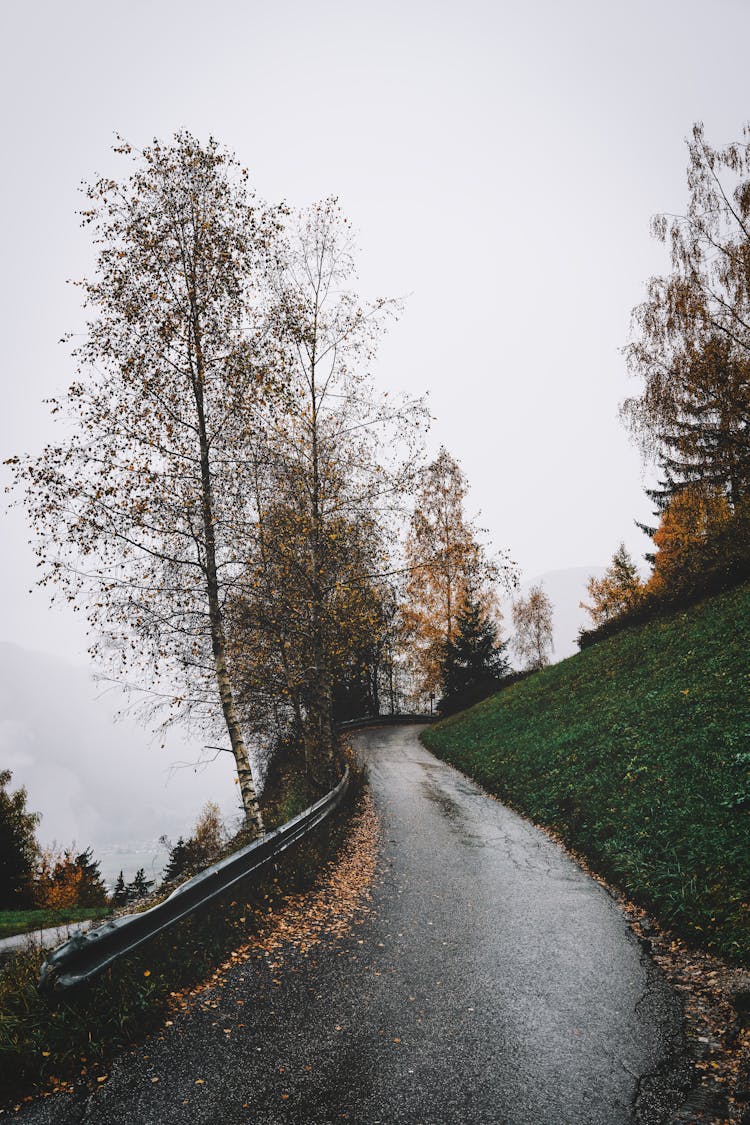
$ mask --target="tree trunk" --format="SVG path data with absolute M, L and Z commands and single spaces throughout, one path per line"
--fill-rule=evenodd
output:
M 312 600 L 312 650 L 311 717 L 312 736 L 318 743 L 314 749 L 325 768 L 333 775 L 335 767 L 333 741 L 332 704 L 323 623 L 324 609 L 322 563 L 323 520 L 321 512 L 318 416 L 315 345 L 313 344 L 310 366 L 311 404 L 312 522 L 312 581 L 311 586 Z
M 205 573 L 208 598 L 212 648 L 221 706 L 235 761 L 247 828 L 259 835 L 264 834 L 264 825 L 245 742 L 237 716 L 232 688 L 227 666 L 225 637 L 216 563 L 215 522 L 214 518 L 209 446 L 204 407 L 204 369 L 198 321 L 195 315 L 194 322 L 196 361 L 196 373 L 194 388 L 198 419 L 205 551 Z

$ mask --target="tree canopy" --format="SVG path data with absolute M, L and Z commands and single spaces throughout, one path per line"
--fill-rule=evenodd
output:
M 259 401 L 269 396 L 274 378 L 265 335 L 261 284 L 279 216 L 258 204 L 248 190 L 246 172 L 213 139 L 204 146 L 184 131 L 166 145 L 157 141 L 139 153 L 123 142 L 115 151 L 133 167 L 121 180 L 100 179 L 87 187 L 83 223 L 92 230 L 97 253 L 94 275 L 79 284 L 91 315 L 83 342 L 75 350 L 79 376 L 51 409 L 67 418 L 67 436 L 37 457 L 16 461 L 33 527 L 44 581 L 59 583 L 66 597 L 88 614 L 94 653 L 107 657 L 119 680 L 138 670 L 158 679 L 151 699 L 210 728 L 222 722 L 235 759 L 247 821 L 262 827 L 247 751 L 237 714 L 226 643 L 225 606 L 241 579 L 250 526 L 245 449 Z
M 404 626 L 410 642 L 417 691 L 424 693 L 443 691 L 444 658 L 446 647 L 454 641 L 460 614 L 472 602 L 479 606 L 485 619 L 498 614 L 496 588 L 500 581 L 507 583 L 513 581 L 513 566 L 505 556 L 490 557 L 482 542 L 482 532 L 464 511 L 468 483 L 461 466 L 442 446 L 437 456 L 426 468 L 419 484 L 407 536 L 405 554 L 407 569 L 405 588 Z
M 36 838 L 36 829 L 41 818 L 37 813 L 30 812 L 27 808 L 27 791 L 22 786 L 14 791 L 9 790 L 12 777 L 11 770 L 0 770 L 0 909 L 16 909 L 30 905 L 33 900 L 33 883 L 39 850 Z
M 615 552 L 601 580 L 591 576 L 587 584 L 587 591 L 591 604 L 580 602 L 581 608 L 587 610 L 595 627 L 627 611 L 634 609 L 642 598 L 644 588 L 636 566 L 625 546 L 622 542 Z
M 454 637 L 446 641 L 443 656 L 443 697 L 440 703 L 440 711 L 447 714 L 466 707 L 498 690 L 501 678 L 511 670 L 505 655 L 509 641 L 500 641 L 498 622 L 469 590 L 458 614 Z
M 735 509 L 750 493 L 750 157 L 750 125 L 745 128 L 743 141 L 715 148 L 706 141 L 702 124 L 695 124 L 688 146 L 688 205 L 684 214 L 673 216 L 657 215 L 651 226 L 656 237 L 670 248 L 671 272 L 650 280 L 646 298 L 633 312 L 634 333 L 626 352 L 631 371 L 644 382 L 641 394 L 628 398 L 622 406 L 623 417 L 647 456 L 658 460 L 665 479 L 654 495 L 661 508 L 682 485 L 693 484 L 720 489 Z
M 538 670 L 550 663 L 550 652 L 553 648 L 553 632 L 552 628 L 553 606 L 541 583 L 530 586 L 527 596 L 517 598 L 513 603 L 512 611 L 515 633 L 513 640 L 514 650 L 529 670 Z

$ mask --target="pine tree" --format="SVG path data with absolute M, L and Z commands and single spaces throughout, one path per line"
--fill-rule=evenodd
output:
M 488 612 L 496 605 L 496 587 L 501 578 L 507 581 L 512 576 L 513 566 L 505 556 L 490 557 L 481 541 L 483 532 L 464 512 L 468 481 L 459 463 L 442 446 L 438 455 L 425 471 L 416 499 L 406 542 L 408 574 L 403 615 L 406 634 L 410 639 L 418 689 L 422 693 L 437 691 L 444 687 L 442 665 L 445 649 L 456 637 L 459 617 L 470 596 L 480 599 Z
M 468 594 L 457 617 L 455 637 L 445 642 L 442 663 L 444 696 L 440 704 L 440 711 L 449 713 L 461 709 L 497 690 L 502 676 L 508 673 L 509 666 L 505 653 L 508 643 L 499 641 L 499 633 L 497 624 L 483 607 L 480 601 Z
M 78 905 L 85 907 L 96 907 L 105 905 L 107 900 L 106 888 L 101 874 L 100 863 L 93 859 L 93 852 L 91 846 L 76 856 L 74 862 L 81 872 L 81 878 L 78 891 Z
M 670 249 L 671 271 L 650 279 L 646 300 L 633 311 L 634 337 L 626 349 L 630 370 L 643 380 L 641 393 L 624 401 L 621 413 L 648 460 L 654 459 L 663 473 L 658 487 L 650 492 L 659 516 L 683 489 L 698 489 L 712 496 L 723 495 L 738 520 L 735 536 L 726 536 L 731 550 L 737 548 L 746 523 L 750 488 L 750 327 L 747 274 L 750 247 L 750 129 L 746 125 L 744 141 L 713 148 L 706 140 L 702 124 L 696 123 L 689 141 L 688 204 L 685 214 L 656 215 L 652 225 L 654 235 Z M 653 537 L 656 527 L 640 527 Z
M 154 884 L 153 880 L 146 879 L 144 869 L 140 868 L 136 873 L 135 877 L 127 886 L 126 891 L 129 902 L 143 898 L 148 895 Z
M 33 879 L 38 850 L 35 831 L 40 818 L 39 814 L 28 812 L 26 808 L 27 793 L 24 787 L 11 793 L 8 789 L 13 774 L 8 770 L 0 770 L 0 909 L 17 909 L 31 904 Z
M 193 866 L 190 843 L 180 836 L 175 845 L 169 845 L 169 857 L 162 876 L 162 882 L 167 883 L 185 877 L 190 874 Z M 161 842 L 169 844 L 164 837 Z
M 125 883 L 123 871 L 121 870 L 116 881 L 111 898 L 111 904 L 115 907 L 120 907 L 126 905 L 128 901 L 128 890 Z
M 713 336 L 697 355 L 691 356 L 676 407 L 661 436 L 664 448 L 660 459 L 672 494 L 683 485 L 697 485 L 721 491 L 735 510 L 750 492 L 750 364 L 736 355 L 728 341 Z
M 625 545 L 621 543 L 613 556 L 612 560 L 603 577 L 599 579 L 592 576 L 587 583 L 587 591 L 591 601 L 590 605 L 581 602 L 580 606 L 589 613 L 595 626 L 599 625 L 635 608 L 642 597 L 644 588 L 636 567 Z

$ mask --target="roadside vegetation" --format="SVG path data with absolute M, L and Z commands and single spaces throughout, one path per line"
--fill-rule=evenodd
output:
M 595 869 L 657 915 L 661 921 L 694 942 L 736 963 L 750 964 L 750 719 L 747 654 L 750 649 L 750 585 L 746 584 L 669 617 L 621 632 L 554 666 L 545 669 L 423 732 L 424 744 L 531 819 L 556 831 L 569 846 L 583 853 Z
M 0 911 L 0 940 L 9 936 L 33 932 L 70 923 L 78 923 L 103 917 L 109 912 L 107 907 L 92 907 L 88 908 L 74 907 L 74 908 L 57 910 L 49 909 L 13 910 Z
M 160 1023 L 171 1005 L 179 1004 L 180 994 L 201 984 L 279 908 L 288 895 L 310 888 L 324 873 L 346 842 L 352 812 L 362 793 L 360 781 L 356 778 L 344 803 L 328 821 L 258 877 L 252 878 L 214 905 L 210 911 L 190 917 L 102 974 L 92 985 L 63 996 L 41 997 L 36 988 L 44 950 L 34 945 L 10 957 L 0 971 L 0 1105 L 13 1104 L 36 1093 L 72 1089 L 78 1084 L 94 1083 L 106 1073 L 105 1063 L 124 1047 Z

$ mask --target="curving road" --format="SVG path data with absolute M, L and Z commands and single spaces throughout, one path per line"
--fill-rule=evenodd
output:
M 631 935 L 614 901 L 542 834 L 427 752 L 418 741 L 418 727 L 372 729 L 356 736 L 358 751 L 367 761 L 382 832 L 382 863 L 371 916 L 352 938 L 329 944 L 313 958 L 288 961 L 279 978 L 260 959 L 232 968 L 212 1010 L 190 1010 L 163 1033 L 113 1067 L 109 1081 L 91 1097 L 41 1102 L 20 1115 L 22 1121 L 115 1123 L 254 1122 L 260 1125 L 310 1125 L 346 1121 L 359 1125 L 621 1125 L 662 1121 L 668 1057 L 680 1049 L 680 1006 Z

